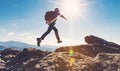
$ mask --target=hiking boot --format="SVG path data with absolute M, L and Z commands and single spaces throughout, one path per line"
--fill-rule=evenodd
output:
M 62 41 L 60 40 L 56 43 L 62 43 Z
M 37 46 L 40 46 L 41 40 L 41 38 L 37 38 Z

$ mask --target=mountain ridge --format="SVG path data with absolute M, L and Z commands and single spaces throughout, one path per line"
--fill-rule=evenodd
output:
M 58 48 L 53 52 L 48 51 L 44 51 L 34 48 L 25 48 L 21 51 L 16 50 L 11 48 L 8 48 L 2 51 L 0 51 L 0 71 L 119 71 L 120 69 L 120 45 L 113 43 L 92 35 L 85 37 L 85 42 L 88 44 L 73 46 L 62 46 L 59 48 Z
M 57 46 L 51 46 L 51 45 L 41 45 L 41 47 L 39 47 L 35 45 L 32 45 L 33 44 L 25 43 L 25 42 L 21 42 L 21 41 L 13 41 L 13 40 L 10 40 L 10 41 L 4 41 L 4 42 L 0 41 L 0 50 L 3 50 L 7 48 L 14 48 L 14 49 L 23 50 L 24 48 L 30 48 L 30 47 L 33 47 L 38 49 L 40 49 L 44 51 L 49 50 L 49 51 L 54 51 L 56 49 Z M 42 47 L 42 48 L 41 48 Z M 51 48 L 50 47 L 51 47 Z

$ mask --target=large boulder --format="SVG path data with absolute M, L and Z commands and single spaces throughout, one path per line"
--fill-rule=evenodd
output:
M 97 37 L 93 35 L 89 35 L 91 36 L 86 36 L 85 38 L 85 42 L 89 44 L 94 44 L 95 43 L 103 45 L 110 45 L 108 44 L 110 43 L 105 40 L 101 38 Z
M 85 38 L 85 42 L 89 44 L 98 44 L 104 46 L 102 47 L 104 49 L 107 51 L 111 53 L 120 53 L 120 45 L 117 44 L 112 42 L 110 42 L 103 39 L 102 38 L 100 38 L 93 35 L 87 36 Z M 104 48 L 103 47 L 104 47 Z
M 120 45 L 117 44 L 112 42 L 107 41 L 101 38 L 97 37 L 93 35 L 89 35 L 91 36 L 86 36 L 85 38 L 85 42 L 89 44 L 95 44 L 93 43 L 100 44 L 106 46 L 113 47 L 117 49 L 120 49 Z

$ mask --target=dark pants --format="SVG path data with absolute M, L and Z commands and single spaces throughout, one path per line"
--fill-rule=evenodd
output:
M 53 30 L 54 30 L 55 34 L 56 37 L 58 41 L 60 40 L 57 28 L 53 25 L 55 25 L 55 23 L 51 23 L 53 24 L 50 24 L 47 30 L 41 37 L 41 38 L 43 41 L 45 37 Z

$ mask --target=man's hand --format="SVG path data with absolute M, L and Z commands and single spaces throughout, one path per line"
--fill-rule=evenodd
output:
M 66 20 L 67 20 L 65 17 L 63 18 Z
M 68 20 L 62 15 L 59 16 L 63 18 L 66 20 Z

